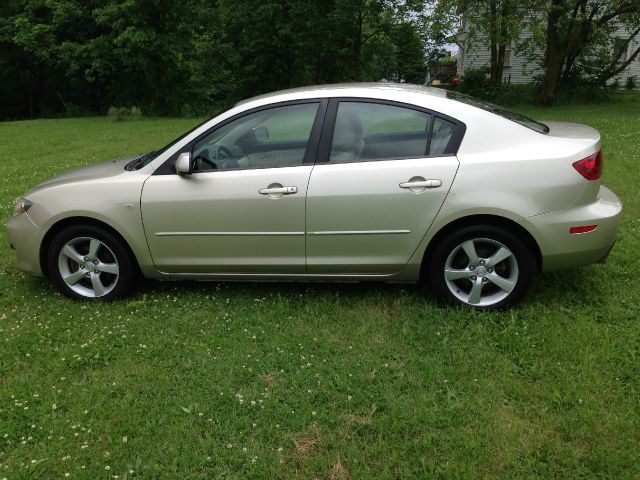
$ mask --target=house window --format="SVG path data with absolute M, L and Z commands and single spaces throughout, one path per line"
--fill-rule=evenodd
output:
M 627 54 L 628 40 L 623 38 L 614 38 L 614 56 L 618 57 L 618 63 L 624 63 L 627 59 Z
M 504 66 L 507 67 L 511 67 L 512 63 L 512 45 L 510 44 L 505 46 L 504 62 Z

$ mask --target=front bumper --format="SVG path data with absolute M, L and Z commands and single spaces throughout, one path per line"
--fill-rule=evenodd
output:
M 542 255 L 542 271 L 550 271 L 583 266 L 603 261 L 607 257 L 615 242 L 622 212 L 622 205 L 620 199 L 608 188 L 601 186 L 596 201 L 564 210 L 530 217 L 522 220 L 523 225 L 531 232 L 537 241 Z M 597 225 L 596 229 L 590 232 L 581 234 L 569 234 L 569 228 L 584 225 Z
M 19 269 L 33 275 L 39 276 L 43 275 L 40 264 L 39 255 L 39 251 L 41 236 L 39 227 L 35 225 L 27 213 L 23 213 L 10 219 L 6 227 L 7 232 L 11 246 L 15 249 L 17 256 L 16 264 Z

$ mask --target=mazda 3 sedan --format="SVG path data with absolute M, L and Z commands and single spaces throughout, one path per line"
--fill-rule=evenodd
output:
M 618 198 L 601 184 L 602 160 L 599 132 L 585 125 L 555 122 L 542 123 L 462 95 L 424 87 L 385 83 L 334 85 L 289 90 L 252 98 L 209 120 L 158 151 L 71 171 L 38 185 L 19 200 L 7 228 L 20 270 L 48 277 L 67 296 L 78 299 L 110 300 L 126 294 L 140 276 L 157 279 L 374 281 L 404 283 L 425 280 L 442 299 L 480 309 L 509 307 L 526 294 L 536 273 L 603 262 L 615 242 L 622 207 Z

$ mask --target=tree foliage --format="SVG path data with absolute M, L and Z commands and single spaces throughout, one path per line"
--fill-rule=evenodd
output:
M 105 112 L 111 106 L 139 106 L 149 114 L 203 114 L 249 96 L 284 88 L 319 83 L 389 79 L 422 82 L 425 74 L 424 47 L 417 25 L 423 2 L 376 0 L 297 0 L 286 2 L 275 0 L 219 0 L 215 2 L 204 0 L 54 0 L 3 0 L 0 4 L 0 118 L 16 118 L 48 115 L 57 113 Z
M 432 39 L 439 39 L 441 43 L 454 37 L 465 42 L 466 50 L 487 48 L 490 52 L 489 77 L 497 85 L 501 84 L 507 46 L 524 57 L 529 64 L 539 64 L 543 72 L 541 101 L 546 104 L 552 104 L 558 88 L 567 88 L 579 83 L 603 86 L 606 82 L 620 73 L 633 61 L 640 56 L 640 46 L 636 46 L 628 56 L 624 56 L 633 40 L 640 32 L 640 0 L 430 0 L 432 14 L 428 18 L 429 32 Z M 532 34 L 532 39 L 521 35 L 526 29 Z
M 443 28 L 449 30 L 449 39 L 456 37 L 456 41 L 462 41 L 468 47 L 473 46 L 477 49 L 487 48 L 490 53 L 489 74 L 490 80 L 497 85 L 502 84 L 503 73 L 506 60 L 506 51 L 513 45 L 518 45 L 521 38 L 521 33 L 527 24 L 527 18 L 531 10 L 535 6 L 534 0 L 439 0 L 434 2 L 433 13 L 429 20 L 432 26 L 430 33 L 432 38 L 448 37 L 441 34 Z
M 591 83 L 602 84 L 622 71 L 640 54 L 640 46 L 625 60 L 621 62 L 622 54 L 626 51 L 630 41 L 640 32 L 640 0 L 549 0 L 543 2 L 545 18 L 543 35 L 544 43 L 542 102 L 547 105 L 553 103 L 558 86 L 569 84 L 574 78 L 581 78 Z M 622 29 L 625 33 L 623 38 L 617 38 L 615 32 Z

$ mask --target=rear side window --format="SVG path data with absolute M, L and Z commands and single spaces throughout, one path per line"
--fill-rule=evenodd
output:
M 429 150 L 429 156 L 440 156 L 449 153 L 449 145 L 451 145 L 453 139 L 456 131 L 456 125 L 449 121 L 436 117 L 433 126 Z
M 453 148 L 459 139 L 459 127 L 454 123 L 422 111 L 394 105 L 369 102 L 357 102 L 343 101 L 338 104 L 329 160 L 330 163 L 346 163 L 427 157 L 444 155 L 454 153 Z
M 471 105 L 500 116 L 533 130 L 539 133 L 546 134 L 549 132 L 549 126 L 518 113 L 510 111 L 502 107 L 467 95 L 452 91 L 447 91 L 447 98 Z

